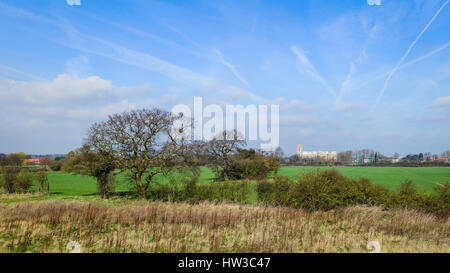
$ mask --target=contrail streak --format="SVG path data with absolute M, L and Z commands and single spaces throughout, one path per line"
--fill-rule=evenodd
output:
M 400 68 L 401 69 L 414 64 L 428 58 L 445 49 L 449 47 L 450 45 L 450 41 L 442 46 L 420 57 L 402 65 Z
M 336 99 L 337 95 L 333 88 L 330 86 L 328 84 L 323 77 L 319 74 L 314 66 L 309 60 L 306 56 L 298 47 L 294 46 L 291 47 L 292 52 L 296 55 L 298 63 L 298 68 L 299 72 L 305 74 L 313 79 L 319 83 Z
M 388 86 L 390 81 L 397 71 L 402 65 L 405 60 L 408 56 L 413 48 L 423 35 L 428 29 L 441 12 L 446 6 L 450 1 L 450 0 L 446 0 L 446 1 L 435 14 L 429 22 L 425 27 L 420 33 L 410 46 L 406 52 L 397 64 L 389 74 L 385 82 L 383 87 L 380 91 L 377 98 L 373 108 L 375 108 L 379 103 L 384 93 Z

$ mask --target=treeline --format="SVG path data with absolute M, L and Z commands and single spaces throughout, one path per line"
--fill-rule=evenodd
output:
M 372 149 L 363 149 L 354 151 L 350 150 L 338 153 L 337 161 L 331 161 L 321 157 L 311 158 L 302 158 L 296 154 L 289 157 L 282 158 L 282 165 L 303 166 L 343 166 L 347 165 L 356 166 L 386 166 L 409 167 L 425 167 L 442 166 L 446 167 L 450 166 L 449 157 L 450 159 L 450 150 L 445 151 L 440 156 L 436 154 L 426 153 L 412 154 L 402 157 L 397 153 L 394 153 L 393 157 L 386 156 Z
M 366 164 L 359 164 L 355 166 L 366 167 L 370 166 L 373 167 L 450 167 L 450 162 L 439 161 L 421 162 L 417 162 L 401 161 L 397 163 L 387 162 L 381 162 Z

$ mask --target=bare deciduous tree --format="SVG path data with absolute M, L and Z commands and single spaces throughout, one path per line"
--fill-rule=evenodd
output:
M 232 170 L 233 162 L 232 155 L 236 153 L 240 148 L 244 147 L 246 143 L 241 134 L 235 130 L 233 131 L 225 131 L 219 134 L 207 143 L 207 147 L 211 162 L 216 173 L 220 173 L 221 179 L 227 180 L 231 177 L 230 173 Z
M 185 146 L 179 143 L 173 134 L 172 127 L 175 121 L 181 117 L 159 109 L 142 109 L 109 116 L 108 120 L 104 122 L 93 124 L 89 130 L 87 142 L 96 152 L 106 153 L 113 156 L 116 166 L 122 171 L 126 171 L 134 181 L 137 192 L 140 198 L 145 198 L 150 184 L 152 180 L 157 174 L 166 173 L 177 165 L 177 160 L 179 160 L 181 153 Z

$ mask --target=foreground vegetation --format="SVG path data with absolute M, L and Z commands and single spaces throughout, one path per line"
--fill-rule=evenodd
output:
M 74 197 L 42 193 L 0 193 L 0 252 L 66 252 L 67 243 L 74 241 L 80 244 L 83 252 L 368 252 L 366 245 L 370 241 L 380 242 L 383 252 L 450 252 L 450 183 L 438 185 L 434 194 L 426 194 L 417 190 L 413 183 L 405 181 L 397 191 L 390 191 L 363 178 L 349 179 L 333 169 L 306 173 L 298 178 L 290 179 L 283 177 L 256 182 L 246 181 L 203 181 L 197 176 L 182 178 L 176 175 L 171 177 L 164 176 L 164 183 L 155 183 L 146 194 L 147 200 L 140 199 L 134 192 L 117 192 L 108 199 L 100 199 L 94 193 L 79 196 L 77 201 Z
M 399 209 L 388 211 L 375 207 L 351 207 L 337 210 L 309 212 L 302 210 L 289 208 L 205 203 L 196 204 L 135 201 L 98 200 L 87 203 L 76 201 L 47 201 L 15 203 L 0 208 L 0 252 L 68 252 L 66 246 L 71 240 L 80 243 L 82 252 L 368 252 L 367 243 L 374 240 L 380 243 L 382 252 L 450 252 L 450 221 L 410 210 Z

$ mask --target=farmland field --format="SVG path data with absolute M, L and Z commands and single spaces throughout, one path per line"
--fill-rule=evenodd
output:
M 336 169 L 343 175 L 352 178 L 357 178 L 362 177 L 369 178 L 374 183 L 385 187 L 391 190 L 397 189 L 401 183 L 408 179 L 414 182 L 421 189 L 431 193 L 438 183 L 443 183 L 450 180 L 450 167 L 425 167 L 421 168 L 407 167 L 333 167 Z M 321 169 L 332 168 L 330 167 L 284 167 L 280 170 L 279 174 L 283 176 L 292 177 L 309 171 L 313 171 L 317 169 Z
M 156 200 L 139 200 L 134 193 L 130 193 L 131 186 L 124 175 L 118 175 L 116 196 L 106 200 L 96 196 L 96 181 L 90 177 L 59 172 L 48 173 L 51 195 L 36 193 L 22 193 L 8 194 L 0 192 L 0 252 L 67 252 L 66 244 L 75 240 L 82 248 L 80 252 L 231 252 L 243 253 L 252 252 L 368 252 L 367 243 L 373 240 L 380 243 L 383 252 L 449 252 L 449 240 L 450 220 L 420 211 L 401 208 L 384 209 L 380 207 L 352 206 L 330 210 L 310 210 L 277 206 L 267 206 L 258 203 L 256 188 L 245 202 L 163 202 Z M 435 185 L 449 180 L 450 168 L 341 167 L 337 171 L 348 177 L 365 177 L 394 191 L 405 179 L 410 179 L 424 191 L 432 192 Z M 303 173 L 327 168 L 307 167 L 282 167 L 279 174 L 293 179 Z M 206 183 L 215 177 L 209 168 L 202 168 L 199 183 Z M 159 177 L 159 184 L 170 183 L 169 178 Z M 253 185 L 257 184 L 253 181 L 249 181 Z
M 336 167 L 337 170 L 345 176 L 352 178 L 364 177 L 368 178 L 376 184 L 382 185 L 391 190 L 397 189 L 401 183 L 408 179 L 413 181 L 422 191 L 429 192 L 433 192 L 434 187 L 439 183 L 443 183 L 450 180 L 450 168 L 444 167 L 411 168 L 407 167 Z M 59 172 L 51 172 L 49 175 L 50 188 L 52 195 L 69 196 L 94 196 L 96 192 L 96 184 L 94 179 L 90 177 Z M 325 169 L 331 167 L 304 167 L 290 166 L 281 168 L 278 175 L 294 178 L 306 172 L 310 172 L 319 169 Z M 124 175 L 119 175 L 116 191 L 120 193 L 129 191 L 131 186 Z M 215 176 L 210 169 L 203 167 L 199 181 L 200 183 L 212 180 Z M 168 183 L 165 179 L 161 178 L 159 183 Z

